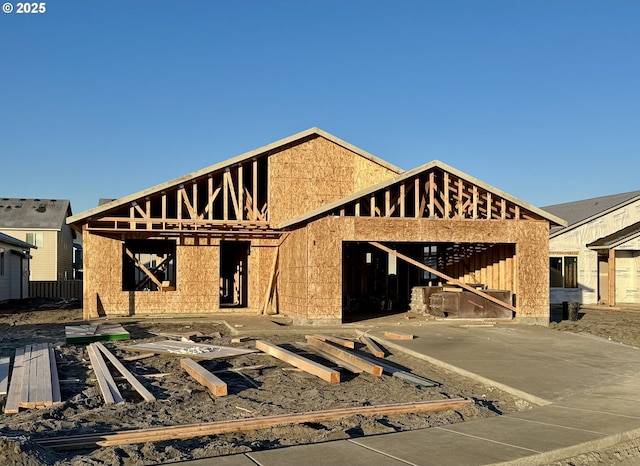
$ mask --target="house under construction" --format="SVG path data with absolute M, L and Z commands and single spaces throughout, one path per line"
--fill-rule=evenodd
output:
M 70 217 L 67 222 L 83 235 L 84 261 L 84 319 L 103 316 L 248 312 L 285 314 L 299 323 L 339 323 L 370 315 L 408 309 L 417 289 L 435 291 L 442 304 L 448 299 L 447 286 L 470 297 L 471 314 L 486 318 L 489 307 L 498 307 L 521 322 L 547 324 L 549 315 L 549 228 L 555 225 L 566 225 L 564 221 L 436 160 L 407 172 L 315 127 L 261 148 Z M 444 303 L 439 309 L 432 296 L 426 306 L 449 314 Z

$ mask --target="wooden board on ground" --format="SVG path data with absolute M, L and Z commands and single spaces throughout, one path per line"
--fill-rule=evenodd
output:
M 163 341 L 144 343 L 133 345 L 122 346 L 121 348 L 126 350 L 144 352 L 150 352 L 158 354 L 165 354 L 177 356 L 187 356 L 191 358 L 216 359 L 237 356 L 256 352 L 256 350 L 245 348 L 237 348 L 199 343 L 168 340 Z
M 123 431 L 109 432 L 94 434 L 40 438 L 35 441 L 41 446 L 57 451 L 86 449 L 98 446 L 120 446 L 130 444 L 183 439 L 260 429 L 270 428 L 281 425 L 307 423 L 318 423 L 335 420 L 357 415 L 364 416 L 385 416 L 414 413 L 434 412 L 459 409 L 465 405 L 472 404 L 474 400 L 462 398 L 436 400 L 411 403 L 402 403 L 386 405 L 360 406 L 302 413 L 287 414 L 194 424 Z
M 4 412 L 10 414 L 18 413 L 20 408 L 39 408 L 49 406 L 60 401 L 60 390 L 54 351 L 50 344 L 46 343 L 29 345 L 17 349 L 6 403 Z
M 180 362 L 181 367 L 198 382 L 208 388 L 211 393 L 215 396 L 223 396 L 227 395 L 227 384 L 219 378 L 193 360 L 188 358 L 182 358 Z
M 107 350 L 102 343 L 98 342 L 90 344 L 93 346 L 109 359 L 111 363 L 127 380 L 133 387 L 143 398 L 145 401 L 150 402 L 156 401 L 156 399 L 141 383 L 117 358 L 117 357 Z
M 120 340 L 126 340 L 130 339 L 130 334 L 119 324 L 86 324 L 88 325 L 70 326 L 65 326 L 65 339 L 67 343 L 89 343 L 97 341 Z
M 381 376 L 383 372 L 383 368 L 381 366 L 373 364 L 354 354 L 331 344 L 308 336 L 306 338 L 308 344 L 318 349 L 341 359 L 375 376 Z
M 329 341 L 338 345 L 353 349 L 355 348 L 355 342 L 351 340 L 333 336 L 321 335 L 314 334 L 310 336 L 321 341 Z
M 89 356 L 90 362 L 97 380 L 100 391 L 104 400 L 105 404 L 123 403 L 124 401 L 111 374 L 108 369 L 106 364 L 99 350 L 92 344 L 87 347 L 87 352 Z
M 411 340 L 415 338 L 412 334 L 408 334 L 395 332 L 385 331 L 384 334 L 385 337 L 398 340 Z
M 10 356 L 0 357 L 0 395 L 6 395 L 8 388 L 9 373 L 10 361 Z
M 255 344 L 257 349 L 292 365 L 324 380 L 331 383 L 340 383 L 340 374 L 339 372 L 287 350 L 269 342 L 261 340 L 257 340 Z

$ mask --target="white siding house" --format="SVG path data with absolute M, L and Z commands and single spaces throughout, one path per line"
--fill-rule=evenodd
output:
M 574 301 L 583 304 L 600 304 L 612 306 L 618 304 L 640 304 L 640 191 L 631 192 L 546 207 L 542 208 L 559 217 L 566 219 L 568 223 L 567 227 L 552 230 L 550 237 L 550 303 L 555 304 L 570 301 Z
M 73 245 L 76 234 L 66 223 L 66 218 L 72 214 L 69 200 L 0 198 L 0 232 L 34 245 L 37 249 L 32 252 L 31 274 L 30 279 L 34 281 L 46 281 L 69 280 L 74 279 L 73 262 Z
M 0 233 L 0 302 L 4 302 L 13 299 L 22 299 L 28 297 L 29 285 L 29 276 L 30 250 L 33 246 L 29 244 L 5 234 Z

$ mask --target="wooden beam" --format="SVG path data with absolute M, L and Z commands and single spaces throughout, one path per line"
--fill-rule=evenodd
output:
M 188 358 L 182 358 L 180 362 L 181 367 L 193 378 L 208 389 L 214 396 L 227 396 L 227 384 L 219 378 L 197 363 L 193 360 Z
M 353 349 L 355 348 L 355 342 L 351 340 L 333 336 L 321 335 L 316 334 L 308 336 L 322 341 L 329 341 L 338 345 Z
M 312 346 L 318 349 L 341 359 L 375 376 L 381 376 L 383 371 L 382 367 L 365 360 L 354 354 L 325 342 L 309 336 L 306 336 L 307 343 Z
M 415 266 L 427 271 L 463 288 L 496 304 L 517 314 L 518 311 L 515 307 L 483 292 L 449 276 L 437 270 L 427 266 L 409 257 L 399 253 L 377 242 L 370 242 L 368 243 L 403 260 Z
M 339 372 L 303 357 L 264 340 L 257 340 L 255 344 L 256 348 L 268 354 L 320 378 L 330 383 L 340 383 L 340 374 Z
M 243 196 L 244 192 L 244 188 L 243 169 L 242 165 L 239 165 L 237 169 L 237 203 L 238 207 L 237 216 L 238 214 L 237 220 L 242 221 L 244 218 L 244 201 Z
M 128 371 L 120 361 L 110 352 L 99 341 L 91 344 L 97 348 L 106 356 L 116 369 L 122 374 L 138 393 L 142 396 L 145 401 L 150 402 L 156 401 L 156 399 L 138 380 L 132 373 Z
M 420 181 L 419 177 L 416 177 L 414 181 L 414 211 L 415 209 L 414 216 L 415 218 L 419 218 L 422 216 L 422 212 L 420 210 L 421 203 L 420 188 Z
M 385 352 L 380 347 L 372 338 L 362 335 L 359 339 L 362 343 L 366 345 L 367 349 L 375 356 L 381 358 L 385 357 Z
M 268 285 L 265 293 L 265 297 L 260 311 L 261 314 L 265 314 L 270 301 L 273 294 L 273 290 L 276 278 L 278 268 L 279 252 L 279 248 L 276 248 L 274 258 L 272 263 L 271 272 L 269 279 Z
M 405 199 L 406 195 L 405 182 L 400 183 L 399 204 L 399 214 L 400 218 L 404 218 L 405 216 Z
M 110 446 L 118 446 L 130 444 L 184 439 L 269 428 L 289 424 L 312 423 L 343 419 L 352 416 L 388 416 L 415 413 L 435 412 L 449 410 L 456 410 L 473 403 L 473 400 L 464 398 L 452 398 L 450 399 L 368 406 L 360 406 L 310 412 L 256 417 L 252 418 L 173 426 L 158 427 L 145 429 L 108 432 L 97 434 L 85 434 L 36 439 L 39 445 L 56 451 L 73 450 Z

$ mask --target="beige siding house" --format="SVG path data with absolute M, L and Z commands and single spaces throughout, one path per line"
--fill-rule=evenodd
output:
M 69 200 L 38 199 L 0 198 L 0 232 L 4 233 L 25 242 L 33 245 L 37 248 L 32 251 L 31 273 L 29 277 L 31 281 L 52 281 L 73 279 L 73 245 L 76 234 L 66 223 L 66 218 L 72 214 Z
M 29 283 L 29 274 L 30 252 L 33 246 L 27 243 L 5 234 L 0 233 L 0 303 L 13 299 L 22 299 L 28 297 Z

